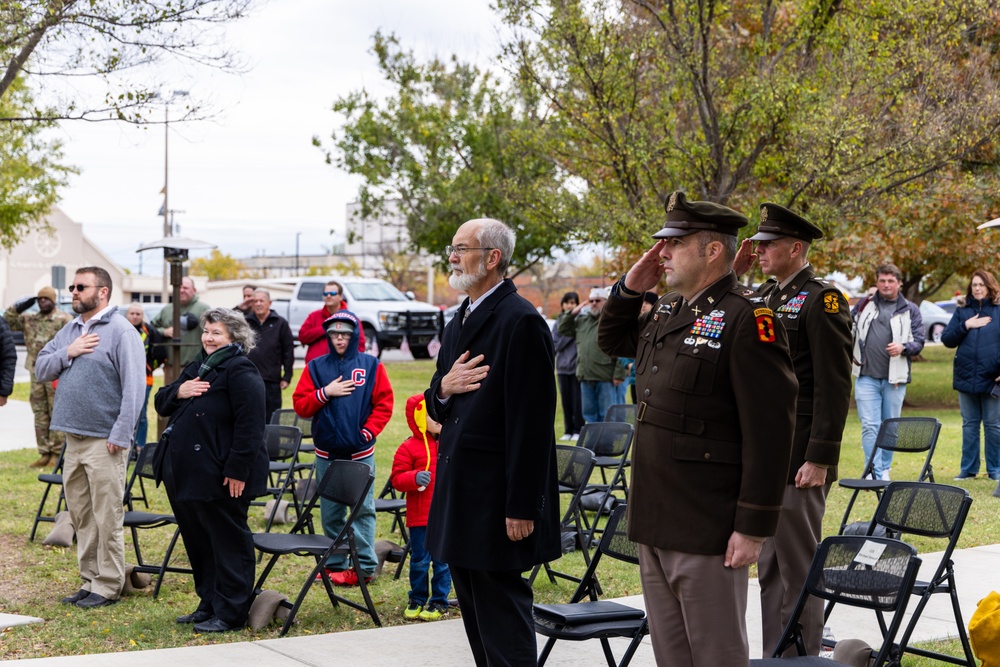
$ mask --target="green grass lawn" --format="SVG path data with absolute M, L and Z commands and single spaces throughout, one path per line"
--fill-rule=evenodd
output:
M 0 496 L 7 510 L 0 515 L 0 611 L 42 617 L 46 623 L 18 627 L 0 634 L 0 660 L 198 645 L 278 637 L 279 625 L 259 632 L 247 631 L 201 636 L 174 622 L 174 617 L 192 611 L 197 603 L 190 575 L 168 574 L 158 599 L 152 599 L 151 589 L 124 597 L 118 605 L 89 612 L 59 604 L 58 599 L 79 587 L 75 550 L 48 547 L 40 545 L 51 524 L 43 524 L 36 542 L 26 541 L 41 492 L 36 470 L 27 466 L 37 455 L 29 442 L 26 449 L 0 454 Z M 933 463 L 936 480 L 949 483 L 958 470 L 961 441 L 961 425 L 955 396 L 950 384 L 952 351 L 938 347 L 927 350 L 924 361 L 914 365 L 914 383 L 909 387 L 904 415 L 926 415 L 938 418 L 944 424 Z M 375 489 L 380 489 L 387 478 L 395 448 L 409 435 L 402 409 L 408 396 L 424 391 L 434 369 L 432 360 L 386 364 L 397 401 L 393 419 L 377 440 Z M 332 610 L 321 586 L 310 592 L 290 636 L 372 628 L 368 615 L 342 607 Z M 994 483 L 981 478 L 956 484 L 968 489 L 975 499 L 960 546 L 967 547 L 1000 542 L 995 513 Z M 393 580 L 388 571 L 370 588 L 384 625 L 402 624 L 408 586 L 405 570 L 399 581 Z M 285 558 L 270 578 L 267 586 L 293 598 L 311 566 L 305 559 Z M 858 419 L 852 410 L 845 432 L 841 463 L 842 475 L 858 475 L 863 466 Z M 627 566 L 611 567 L 601 581 L 608 596 L 638 595 L 641 591 L 637 571 Z M 534 583 L 537 601 L 566 601 L 573 591 L 573 584 L 563 581 L 554 586 L 543 575 Z M 829 496 L 825 533 L 835 532 L 846 503 L 847 495 L 835 485 Z M 147 558 L 162 553 L 170 534 L 166 529 L 145 531 L 140 537 Z M 898 456 L 893 469 L 894 478 L 903 479 L 915 475 L 920 463 Z M 585 567 L 581 553 L 566 554 L 556 569 L 581 575 Z M 169 511 L 164 490 L 148 488 L 152 510 Z M 379 517 L 379 539 L 399 539 L 389 533 L 389 518 Z M 262 508 L 251 508 L 251 528 L 263 530 Z M 875 503 L 859 503 L 856 516 L 870 515 Z M 27 400 L 27 384 L 16 386 L 13 398 Z M 918 550 L 938 549 L 940 545 L 914 540 Z M 561 413 L 556 418 L 557 436 L 562 435 Z M 907 658 L 906 665 L 931 664 Z M 126 537 L 126 555 L 131 555 L 131 539 Z M 285 397 L 286 408 L 291 404 L 291 389 Z

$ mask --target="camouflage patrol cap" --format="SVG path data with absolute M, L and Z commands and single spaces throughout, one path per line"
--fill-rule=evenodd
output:
M 738 230 L 748 224 L 748 219 L 736 211 L 720 204 L 704 201 L 688 202 L 683 191 L 676 191 L 671 194 L 665 205 L 667 219 L 663 228 L 652 236 L 658 239 L 684 236 L 701 231 L 710 231 L 737 236 Z
M 801 216 L 786 208 L 773 203 L 765 202 L 760 205 L 761 222 L 757 233 L 749 239 L 755 241 L 768 241 L 786 237 L 797 239 L 807 243 L 823 238 L 823 231 Z

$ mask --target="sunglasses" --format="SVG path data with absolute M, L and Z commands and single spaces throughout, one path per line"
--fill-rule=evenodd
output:
M 323 296 L 336 296 L 340 293 L 339 292 L 335 290 L 333 291 L 325 291 L 323 292 Z
M 90 286 L 81 284 L 71 285 L 67 288 L 70 293 L 77 292 L 82 292 L 87 289 L 91 287 L 97 287 L 95 286 Z

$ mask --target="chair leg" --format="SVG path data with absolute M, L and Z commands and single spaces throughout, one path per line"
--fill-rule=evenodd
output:
M 155 599 L 157 598 L 164 578 L 169 566 L 169 562 L 178 539 L 180 535 L 179 531 L 179 527 L 177 527 L 165 553 L 163 562 L 157 581 L 154 588 L 153 597 Z
M 42 515 L 48 495 L 51 489 L 52 484 L 46 484 L 46 488 L 43 492 L 42 498 L 37 510 L 31 532 L 28 540 L 33 542 L 39 523 L 45 520 Z M 58 504 L 57 509 L 58 511 Z
M 300 591 L 290 610 L 289 614 L 283 626 L 279 636 L 284 636 L 289 630 L 297 612 L 310 588 L 315 580 L 316 575 L 323 571 L 323 579 L 329 590 L 329 582 L 323 566 L 317 557 L 317 564 L 310 574 Z
M 395 580 L 399 580 L 405 563 L 407 558 L 410 554 L 410 545 L 408 541 L 404 546 L 403 550 L 403 554 L 397 566 L 395 574 L 393 578 Z
M 355 545 L 353 531 L 349 537 L 349 545 L 350 549 L 352 566 L 358 575 L 359 586 L 366 604 L 367 609 L 373 621 L 377 627 L 383 627 L 379 618 L 368 590 L 368 586 L 363 575 L 363 570 L 361 569 L 360 562 Z
M 609 667 L 617 667 L 616 661 L 610 647 L 609 640 L 605 637 L 601 637 L 600 641 L 608 666 Z
M 642 627 L 630 643 L 621 660 L 618 667 L 627 667 L 646 634 L 648 634 L 648 620 L 646 620 Z
M 549 637 L 546 642 L 540 655 L 538 661 L 538 667 L 543 667 L 553 647 L 556 640 L 555 638 Z

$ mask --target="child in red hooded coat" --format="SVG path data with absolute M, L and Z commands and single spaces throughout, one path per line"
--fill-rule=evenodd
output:
M 433 577 L 427 582 L 432 558 L 425 546 L 426 528 L 435 479 L 438 444 L 435 436 L 441 432 L 441 425 L 428 416 L 423 395 L 418 393 L 407 400 L 405 414 L 413 435 L 402 443 L 395 454 L 390 479 L 393 488 L 406 494 L 406 519 L 410 534 L 410 587 L 408 605 L 404 613 L 406 619 L 439 620 L 448 610 L 448 597 L 451 587 L 451 577 L 448 565 L 434 560 L 433 565 Z

